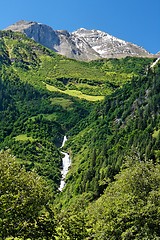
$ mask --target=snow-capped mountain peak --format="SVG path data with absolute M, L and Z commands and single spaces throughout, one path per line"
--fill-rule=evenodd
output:
M 28 37 L 33 39 L 43 45 L 57 52 L 70 58 L 74 58 L 75 59 L 88 61 L 89 60 L 93 60 L 101 58 L 116 58 L 130 56 L 148 57 L 151 56 L 146 50 L 136 45 L 117 38 L 105 32 L 98 30 L 93 30 L 95 29 L 90 30 L 83 28 L 81 28 L 71 33 L 65 30 L 54 30 L 50 27 L 44 24 L 33 22 L 32 21 L 28 22 L 23 20 L 12 25 L 4 30 L 9 30 L 21 32 L 25 33 Z

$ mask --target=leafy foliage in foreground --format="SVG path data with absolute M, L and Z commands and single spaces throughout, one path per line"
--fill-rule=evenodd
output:
M 89 207 L 88 212 L 93 222 L 93 227 L 95 232 L 94 239 L 101 240 L 110 239 L 116 240 L 135 239 L 160 239 L 160 223 L 159 221 L 160 215 L 160 165 L 158 164 L 156 165 L 151 162 L 140 162 L 133 157 L 127 163 L 127 168 L 123 169 L 115 178 L 115 182 L 109 184 L 102 197 L 101 197 L 93 204 Z
M 6 237 L 17 237 L 36 239 L 49 239 L 47 238 L 54 239 L 54 218 L 51 219 L 51 213 L 49 209 L 49 203 L 53 197 L 51 190 L 48 185 L 39 175 L 34 172 L 28 172 L 18 164 L 12 156 L 7 152 L 1 152 L 0 155 L 0 207 L 0 235 L 1 239 L 6 239 Z
M 126 160 L 119 174 L 115 177 L 115 181 L 109 184 L 104 193 L 98 200 L 92 203 L 86 208 L 87 204 L 83 195 L 79 199 L 74 198 L 74 203 L 67 209 L 58 211 L 51 205 L 53 201 L 53 196 L 50 188 L 46 182 L 34 172 L 26 172 L 8 152 L 0 152 L 0 167 L 1 171 L 0 178 L 0 190 L 1 188 L 0 199 L 1 204 L 0 213 L 0 236 L 2 240 L 6 239 L 41 239 L 74 240 L 91 239 L 100 240 L 111 239 L 116 240 L 120 239 L 124 240 L 137 239 L 159 239 L 160 235 L 159 229 L 160 205 L 160 165 L 152 162 L 143 162 L 133 156 Z
M 0 238 L 3 240 L 7 238 L 12 239 L 53 239 L 84 239 L 89 235 L 86 216 L 82 209 L 74 210 L 65 214 L 57 212 L 51 204 L 53 204 L 53 192 L 46 182 L 35 172 L 28 172 L 18 164 L 14 157 L 8 152 L 0 152 L 0 207 Z

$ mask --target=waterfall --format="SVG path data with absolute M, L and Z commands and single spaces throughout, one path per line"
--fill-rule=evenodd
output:
M 71 160 L 69 154 L 62 151 L 61 152 L 64 156 L 62 159 L 62 170 L 61 172 L 62 176 L 60 184 L 59 190 L 62 191 L 65 185 L 65 178 L 68 172 L 69 168 L 71 165 Z M 62 148 L 67 140 L 67 138 L 65 135 L 61 146 L 61 148 Z

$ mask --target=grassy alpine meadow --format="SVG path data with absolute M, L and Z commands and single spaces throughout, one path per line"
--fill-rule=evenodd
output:
M 17 141 L 27 141 L 28 140 L 32 142 L 33 141 L 35 140 L 31 137 L 27 136 L 27 134 L 22 134 L 15 137 L 16 142 Z
M 9 31 L 5 32 L 1 32 L 2 37 L 1 40 L 1 49 L 4 62 L 8 62 L 2 69 L 2 74 L 14 75 L 20 78 L 22 82 L 27 82 L 38 88 L 43 88 L 45 87 L 43 83 L 49 84 L 57 89 L 61 90 L 66 94 L 91 101 L 103 100 L 103 96 L 109 95 L 119 87 L 128 82 L 134 77 L 140 74 L 144 74 L 148 66 L 154 59 L 125 57 L 125 59 L 105 59 L 88 62 L 83 62 L 69 59 L 57 54 L 19 33 L 12 33 Z
M 50 91 L 57 92 L 59 92 L 70 95 L 70 96 L 77 97 L 81 99 L 84 99 L 88 101 L 99 101 L 104 99 L 104 96 L 93 96 L 85 94 L 84 94 L 80 91 L 76 90 L 72 90 L 68 89 L 64 90 L 64 91 L 48 84 L 46 84 L 46 88 Z

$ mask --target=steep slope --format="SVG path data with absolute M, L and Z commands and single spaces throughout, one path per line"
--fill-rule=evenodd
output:
M 54 30 L 50 27 L 44 24 L 39 23 L 35 22 L 28 22 L 22 20 L 6 28 L 5 30 L 12 30 L 12 31 L 25 33 L 28 37 L 33 39 L 39 43 L 67 57 L 80 60 L 93 60 L 103 58 L 112 58 L 110 57 L 116 58 L 129 56 L 150 57 L 151 55 L 144 49 L 136 45 L 122 40 L 112 36 L 107 33 L 97 30 L 89 30 L 82 28 L 72 33 L 62 30 Z
M 87 52 L 87 47 L 85 50 L 85 43 L 90 45 L 89 46 L 97 53 L 98 53 L 101 58 L 112 58 L 112 57 L 116 58 L 130 56 L 149 57 L 149 53 L 145 50 L 141 48 L 136 45 L 117 38 L 106 33 L 98 30 L 89 30 L 82 28 L 72 33 L 72 37 L 76 43 L 76 44 L 81 51 L 86 52 Z M 85 42 L 82 45 L 81 42 Z
M 102 239 L 159 239 L 160 235 L 159 229 L 160 165 L 159 167 L 160 152 L 160 61 L 152 59 L 129 57 L 118 59 L 99 60 L 90 62 L 79 62 L 67 59 L 44 47 L 20 33 L 6 31 L 0 33 L 0 151 L 0 170 L 1 197 L 0 234 L 2 239 L 10 238 L 33 239 L 93 239 L 97 240 Z M 69 139 L 64 151 L 68 150 L 72 158 L 72 165 L 67 178 L 67 184 L 64 192 L 59 193 L 58 189 L 60 182 L 61 154 L 59 149 L 64 135 L 68 135 Z M 94 102 L 86 100 L 90 95 L 95 101 L 95 97 L 105 97 L 104 101 Z M 123 167 L 119 175 L 115 177 L 123 163 Z M 29 171 L 33 171 L 38 173 L 26 172 L 24 167 Z M 48 180 L 46 184 L 41 178 Z M 16 158 L 11 157 L 14 153 Z M 56 195 L 56 200 L 52 203 Z
M 8 68 L 14 70 L 19 77 L 25 81 L 39 88 L 47 89 L 50 91 L 62 93 L 77 97 L 91 101 L 102 100 L 106 94 L 111 94 L 115 89 L 131 79 L 133 75 L 137 75 L 145 73 L 147 67 L 154 60 L 150 58 L 126 58 L 118 60 L 117 59 L 105 60 L 99 60 L 91 62 L 79 62 L 74 60 L 70 60 L 51 51 L 37 44 L 32 40 L 19 33 L 14 33 L 9 31 L 0 32 L 1 40 L 1 64 L 8 63 Z
M 53 191 L 57 191 L 60 183 L 61 174 L 60 170 L 61 166 L 61 154 L 58 148 L 61 144 L 64 135 L 67 130 L 72 128 L 79 120 L 88 115 L 91 110 L 92 106 L 89 102 L 84 101 L 59 92 L 49 92 L 44 84 L 47 68 L 40 73 L 39 69 L 44 59 L 52 59 L 54 63 L 64 58 L 62 58 L 53 53 L 51 54 L 48 50 L 22 35 L 18 33 L 5 32 L 0 32 L 0 149 L 10 149 L 12 154 L 16 156 L 19 163 L 23 165 L 28 170 L 34 170 L 40 175 L 47 179 L 47 181 L 52 187 Z M 53 63 L 52 68 L 55 67 Z
M 12 152 L 28 170 L 33 169 L 46 178 L 56 191 L 59 185 L 60 180 L 61 154 L 57 148 L 61 145 L 63 135 L 74 127 L 78 133 L 80 129 L 75 127 L 82 119 L 87 117 L 92 110 L 94 105 L 93 101 L 104 99 L 104 96 L 113 92 L 125 83 L 130 81 L 135 76 L 141 75 L 145 74 L 148 67 L 153 61 L 153 59 L 137 58 L 131 58 L 103 60 L 88 63 L 71 60 L 59 55 L 23 35 L 24 34 L 8 31 L 0 31 L 0 116 L 0 148 L 10 148 Z
M 77 135 L 76 129 L 69 132 L 70 138 L 67 143 L 67 147 L 71 154 L 72 162 L 72 166 L 68 175 L 66 188 L 64 192 L 64 197 L 68 203 L 68 197 L 73 198 L 77 195 L 85 193 L 88 199 L 99 197 L 107 186 L 110 181 L 113 181 L 114 177 L 119 171 L 122 164 L 127 157 L 141 161 L 147 161 L 151 159 L 155 162 L 160 160 L 160 116 L 159 112 L 160 106 L 160 64 L 158 63 L 154 66 L 154 70 L 150 70 L 146 76 L 135 78 L 110 96 L 106 97 L 105 102 L 100 106 L 83 122 L 83 120 L 79 126 L 80 131 Z

